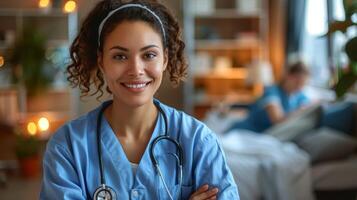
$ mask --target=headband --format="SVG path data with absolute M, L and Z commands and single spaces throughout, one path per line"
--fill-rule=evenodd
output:
M 125 4 L 109 12 L 109 13 L 102 21 L 99 26 L 98 31 L 98 46 L 100 46 L 100 41 L 102 29 L 103 29 L 104 25 L 109 18 L 114 14 L 119 11 L 126 8 L 130 8 L 134 7 L 143 9 L 147 11 L 153 15 L 159 23 L 163 34 L 164 41 L 166 41 L 166 37 L 164 27 L 162 22 L 158 15 L 157 15 L 151 10 L 147 7 L 143 5 L 139 4 Z

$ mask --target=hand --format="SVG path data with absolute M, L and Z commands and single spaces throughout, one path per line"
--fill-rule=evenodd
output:
M 215 200 L 217 198 L 218 188 L 213 188 L 209 189 L 209 185 L 205 184 L 206 185 L 201 186 L 197 191 L 192 194 L 191 195 L 189 199 L 190 200 Z

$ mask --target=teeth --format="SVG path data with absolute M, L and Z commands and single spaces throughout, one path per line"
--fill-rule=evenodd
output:
M 146 84 L 125 84 L 126 87 L 133 88 L 142 88 L 146 86 Z

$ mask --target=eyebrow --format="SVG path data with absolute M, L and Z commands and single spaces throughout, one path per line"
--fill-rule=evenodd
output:
M 129 49 L 124 47 L 118 46 L 119 45 L 115 46 L 114 46 L 109 49 L 111 50 L 115 49 L 124 51 L 129 52 Z M 140 51 L 144 51 L 150 48 L 159 48 L 159 46 L 155 45 L 149 45 L 147 46 L 146 46 L 140 49 Z

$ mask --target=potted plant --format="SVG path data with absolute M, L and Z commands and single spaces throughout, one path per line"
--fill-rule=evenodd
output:
M 16 140 L 15 151 L 18 161 L 20 170 L 22 175 L 27 178 L 37 177 L 39 175 L 40 171 L 40 167 L 41 163 L 40 158 L 41 143 L 39 139 L 35 136 L 32 136 L 18 131 L 18 132 Z
M 352 38 L 349 38 L 345 45 L 344 50 L 348 57 L 348 62 L 347 66 L 338 69 L 338 76 L 337 82 L 334 88 L 337 98 L 340 98 L 344 96 L 352 86 L 354 86 L 357 79 L 357 36 L 353 36 Z M 332 34 L 335 32 L 339 31 L 343 33 L 347 36 L 347 30 L 351 28 L 356 28 L 357 24 L 353 19 L 357 12 L 357 0 L 343 0 L 343 2 L 345 13 L 345 21 L 336 21 L 332 22 L 329 26 L 328 34 Z
M 53 74 L 50 67 L 46 67 L 46 38 L 39 32 L 35 28 L 29 27 L 25 27 L 21 34 L 18 35 L 15 41 L 14 45 L 11 49 L 10 54 L 10 61 L 12 65 L 12 79 L 13 83 L 23 85 L 25 88 L 28 96 L 34 96 L 38 94 L 49 87 L 53 79 Z

